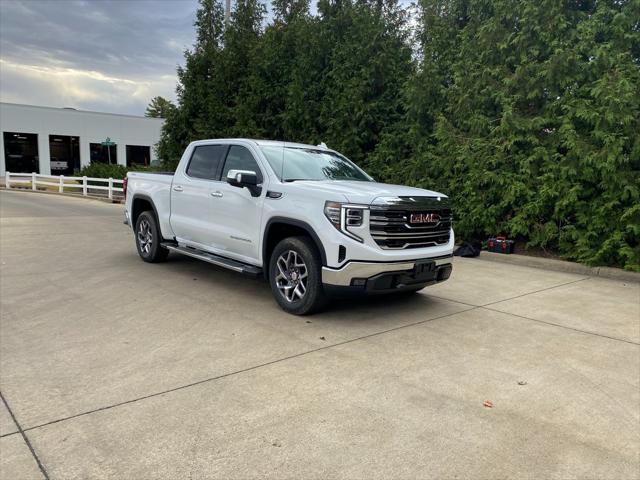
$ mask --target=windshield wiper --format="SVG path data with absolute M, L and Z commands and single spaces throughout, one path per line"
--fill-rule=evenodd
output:
M 284 182 L 288 182 L 303 181 L 318 181 L 318 179 L 306 178 L 294 178 L 290 179 L 285 179 Z

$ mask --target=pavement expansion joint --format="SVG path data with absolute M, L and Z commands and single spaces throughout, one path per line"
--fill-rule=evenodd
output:
M 0 398 L 11 417 L 14 423 L 18 429 L 18 432 L 13 432 L 20 434 L 31 453 L 45 479 L 45 480 L 49 480 L 49 476 L 45 468 L 34 449 L 29 439 L 19 423 L 4 396 L 0 391 Z
M 536 294 L 542 292 L 551 290 L 565 286 L 581 282 L 592 279 L 590 277 L 584 277 L 579 279 L 566 282 L 536 290 L 517 295 L 509 298 L 495 301 L 484 304 L 477 306 L 485 307 L 509 301 L 530 295 Z
M 235 371 L 208 378 L 169 389 L 94 409 L 54 420 L 33 426 L 25 428 L 24 432 L 29 431 L 91 414 L 134 403 L 151 398 L 174 392 L 210 382 L 244 373 L 317 352 L 348 344 L 389 333 L 399 330 L 412 327 L 452 316 L 479 308 L 480 307 L 473 307 L 468 309 L 454 312 L 415 322 L 372 333 L 351 339 L 320 347 L 281 358 Z
M 640 343 L 625 339 L 601 334 L 597 332 L 580 329 L 556 323 L 530 317 L 510 312 L 506 312 L 496 309 L 490 308 L 482 305 L 480 308 L 493 312 L 499 313 L 531 321 L 561 328 L 585 334 L 591 335 L 616 341 L 627 343 L 634 345 L 640 346 Z

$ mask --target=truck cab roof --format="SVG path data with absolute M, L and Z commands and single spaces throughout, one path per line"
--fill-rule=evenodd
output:
M 323 150 L 332 150 L 322 145 L 313 145 L 295 142 L 291 142 L 275 140 L 254 139 L 246 138 L 223 138 L 219 139 L 204 139 L 192 143 L 205 143 L 214 141 L 217 142 L 251 142 L 259 146 L 285 147 L 302 148 L 307 148 Z

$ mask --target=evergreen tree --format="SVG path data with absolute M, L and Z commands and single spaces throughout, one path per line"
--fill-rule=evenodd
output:
M 167 168 L 173 168 L 178 162 L 185 147 L 193 140 L 214 137 L 224 126 L 223 120 L 218 112 L 218 103 L 219 91 L 216 87 L 216 81 L 221 75 L 218 63 L 222 50 L 223 24 L 224 16 L 222 4 L 219 0 L 200 0 L 200 7 L 197 11 L 195 23 L 196 31 L 196 42 L 192 49 L 185 51 L 185 66 L 177 69 L 178 82 L 177 89 L 177 107 L 167 117 L 157 149 L 158 154 Z
M 160 96 L 155 96 L 150 102 L 146 109 L 145 116 L 155 118 L 166 118 L 175 107 L 171 102 Z
M 528 241 L 529 245 L 558 250 L 567 257 L 590 263 L 618 265 L 633 269 L 640 268 L 639 166 L 638 141 L 640 102 L 640 73 L 637 54 L 638 38 L 638 2 L 527 2 L 495 0 L 491 2 L 452 2 L 422 1 L 423 12 L 436 12 L 432 34 L 425 34 L 423 68 L 413 92 L 417 130 L 429 136 L 412 159 L 394 173 L 409 178 L 421 178 L 423 183 L 453 194 L 457 212 L 456 230 L 460 236 L 486 238 L 489 234 L 505 233 Z M 457 47 L 455 53 L 446 44 Z
M 256 101 L 256 96 L 252 94 L 252 73 L 256 67 L 255 54 L 262 38 L 262 25 L 266 11 L 266 6 L 258 0 L 245 0 L 237 3 L 224 37 L 224 48 L 220 62 L 222 74 L 221 81 L 218 85 L 219 91 L 224 92 L 222 103 L 225 109 L 226 137 L 250 137 L 263 136 L 259 130 L 257 118 L 261 116 L 259 105 Z
M 380 1 L 338 2 L 321 6 L 321 21 L 325 23 L 326 35 L 332 42 L 327 68 L 324 75 L 326 88 L 321 108 L 321 117 L 323 140 L 332 147 L 344 152 L 357 162 L 365 163 L 369 154 L 375 149 L 385 132 L 390 131 L 403 119 L 404 112 L 402 102 L 403 89 L 412 71 L 411 50 L 407 42 L 406 27 L 406 13 L 395 0 Z

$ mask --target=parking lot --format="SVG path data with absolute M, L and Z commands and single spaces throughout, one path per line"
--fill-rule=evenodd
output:
M 25 192 L 0 191 L 1 322 L 0 331 L 0 442 L 2 479 L 177 478 L 533 478 L 638 478 L 640 469 L 640 285 L 473 259 L 456 259 L 451 280 L 410 297 L 337 302 L 328 311 L 311 317 L 288 316 L 278 308 L 266 283 L 175 254 L 164 264 L 144 264 L 136 254 L 132 232 L 122 222 L 122 206 L 89 200 Z

